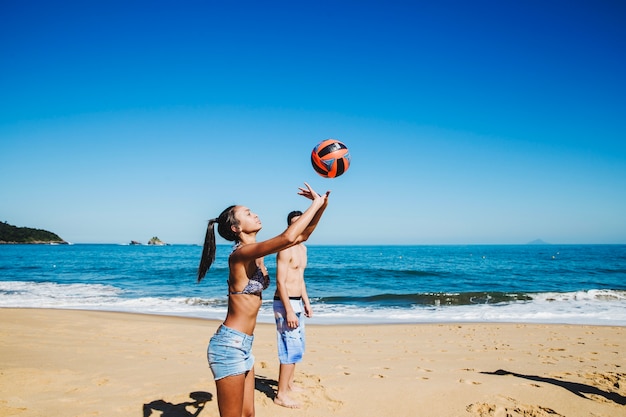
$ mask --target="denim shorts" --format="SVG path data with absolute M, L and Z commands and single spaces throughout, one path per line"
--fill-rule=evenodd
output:
M 254 337 L 225 326 L 221 325 L 210 340 L 207 351 L 207 356 L 210 368 L 216 381 L 225 377 L 246 373 L 253 368 L 254 362 L 254 357 L 251 352 L 252 345 Z
M 290 303 L 298 319 L 298 327 L 294 328 L 288 327 L 286 317 L 286 311 L 281 300 L 274 300 L 273 307 L 277 331 L 277 338 L 278 356 L 280 364 L 291 364 L 298 363 L 302 361 L 305 348 L 305 317 L 303 313 L 302 300 L 290 300 Z

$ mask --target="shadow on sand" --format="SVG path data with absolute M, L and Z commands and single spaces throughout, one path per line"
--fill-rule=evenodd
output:
M 190 398 L 194 401 L 189 401 L 177 404 L 170 403 L 162 399 L 156 400 L 143 405 L 143 417 L 150 417 L 154 411 L 161 412 L 160 417 L 197 417 L 204 408 L 206 402 L 211 401 L 213 397 L 211 393 L 199 391 L 189 393 Z M 278 384 L 276 380 L 259 375 L 255 375 L 255 390 L 260 391 L 273 401 L 275 397 Z
M 212 400 L 212 394 L 207 392 L 199 391 L 189 393 L 190 398 L 194 401 L 190 401 L 177 404 L 169 403 L 162 399 L 153 401 L 143 405 L 143 417 L 147 417 L 151 416 L 153 411 L 157 411 L 161 412 L 161 417 L 197 417 L 204 408 L 205 403 Z M 189 411 L 188 407 L 189 407 L 193 410 Z
M 608 400 L 620 405 L 626 405 L 626 397 L 623 396 L 617 393 L 604 391 L 594 386 L 557 379 L 516 373 L 500 369 L 494 372 L 481 372 L 482 374 L 503 376 L 506 375 L 511 375 L 520 378 L 527 379 L 533 381 L 547 383 L 561 387 L 582 398 L 591 399 L 584 394 L 598 395 L 605 398 Z
M 255 389 L 263 393 L 270 399 L 273 401 L 276 395 L 278 385 L 278 381 L 266 377 L 261 375 L 255 375 Z

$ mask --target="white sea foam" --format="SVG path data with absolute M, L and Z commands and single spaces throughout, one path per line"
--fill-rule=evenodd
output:
M 593 324 L 626 326 L 626 291 L 591 290 L 567 293 L 536 293 L 531 301 L 509 303 L 451 306 L 414 306 L 409 308 L 360 306 L 341 304 L 330 304 L 313 301 L 314 316 L 307 322 L 318 324 L 381 323 L 486 322 L 564 323 L 573 324 Z M 192 297 L 130 297 L 122 290 L 113 286 L 98 284 L 69 284 L 5 281 L 0 283 L 0 307 L 81 309 L 185 316 L 220 320 L 225 317 L 227 306 L 227 297 L 208 298 Z M 273 323 L 272 299 L 265 299 L 259 314 L 259 322 Z

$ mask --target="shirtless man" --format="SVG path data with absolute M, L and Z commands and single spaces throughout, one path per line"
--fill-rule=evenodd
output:
M 280 361 L 278 388 L 274 402 L 278 405 L 290 408 L 299 408 L 300 404 L 288 396 L 293 391 L 298 391 L 293 382 L 296 363 L 301 362 L 305 348 L 305 333 L 304 316 L 311 317 L 312 313 L 304 279 L 304 273 L 307 263 L 307 247 L 301 243 L 277 253 L 276 266 L 277 270 L 276 275 L 277 289 L 274 296 L 273 306 L 277 329 L 277 338 L 279 362 Z M 303 213 L 299 211 L 292 211 L 287 218 L 288 226 Z

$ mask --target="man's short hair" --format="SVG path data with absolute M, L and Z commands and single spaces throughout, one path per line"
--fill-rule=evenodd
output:
M 300 211 L 297 210 L 290 212 L 287 217 L 287 221 L 288 225 L 291 225 L 291 222 L 294 217 L 297 217 L 302 215 L 303 213 Z

